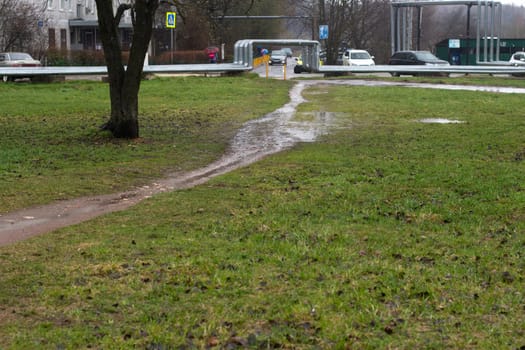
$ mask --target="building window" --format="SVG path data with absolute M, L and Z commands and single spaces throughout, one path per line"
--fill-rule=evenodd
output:
M 86 6 L 85 4 L 86 10 L 86 14 L 89 14 L 94 13 L 93 8 L 93 2 L 90 0 L 86 0 Z
M 71 1 L 69 0 L 60 0 L 60 10 L 67 11 L 72 11 L 71 6 Z
M 54 6 L 53 0 L 47 0 L 47 9 L 53 9 L 53 4 Z
M 52 49 L 56 47 L 55 30 L 54 28 L 49 28 L 48 31 L 49 48 Z
M 60 48 L 63 49 L 67 49 L 67 30 L 65 29 L 61 29 L 60 32 Z

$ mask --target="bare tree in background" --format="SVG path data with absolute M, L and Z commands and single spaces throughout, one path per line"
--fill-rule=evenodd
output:
M 352 2 L 351 0 L 319 0 L 318 3 L 319 25 L 328 25 L 329 29 L 329 33 L 328 37 L 324 42 L 326 50 L 326 64 L 336 64 L 339 54 L 339 50 L 345 39 L 345 33 L 347 29 L 350 15 L 350 6 Z
M 345 34 L 345 39 L 349 46 L 353 48 L 372 50 L 373 46 L 372 41 L 376 32 L 388 34 L 390 30 L 390 0 L 364 0 L 358 1 L 354 0 L 350 2 L 349 13 L 348 28 Z
M 224 43 L 232 45 L 236 40 L 248 38 L 277 38 L 283 32 L 284 24 L 277 21 L 267 20 L 263 21 L 255 19 L 235 20 L 226 19 L 225 16 L 232 16 L 278 15 L 287 10 L 283 6 L 283 0 L 203 0 L 189 1 L 179 0 L 175 2 L 178 13 L 184 23 L 184 27 L 181 32 L 182 41 L 188 45 L 200 45 L 200 47 Z M 208 38 L 208 42 L 202 43 L 203 36 Z
M 314 18 L 309 27 L 302 30 L 306 33 L 314 32 L 314 39 L 318 37 L 318 25 L 328 25 L 329 29 L 328 39 L 322 42 L 326 50 L 326 64 L 337 64 L 341 49 L 350 48 L 366 49 L 375 52 L 388 51 L 389 17 L 390 9 L 388 0 L 312 0 L 296 5 L 297 14 L 310 15 Z
M 423 7 L 422 29 L 421 44 L 420 49 L 432 51 L 436 44 L 446 38 L 462 38 L 466 37 L 467 11 L 468 10 L 467 6 L 438 6 L 435 5 Z
M 357 34 L 360 30 L 365 33 L 358 43 L 354 43 L 350 38 L 349 42 L 355 45 L 354 47 L 367 49 L 375 58 L 376 63 L 381 64 L 387 63 L 391 53 L 390 17 L 390 0 L 376 0 L 370 2 L 370 7 L 367 12 L 369 13 L 369 18 L 363 26 L 352 31 Z
M 165 20 L 165 12 L 170 11 L 177 11 L 177 23 L 176 38 L 177 46 L 186 50 L 201 50 L 210 45 L 217 45 L 225 40 L 225 37 L 232 33 L 241 34 L 243 31 L 236 30 L 235 26 L 231 26 L 232 22 L 228 21 L 221 21 L 220 18 L 227 15 L 240 14 L 245 15 L 250 14 L 253 6 L 267 0 L 161 0 L 156 20 L 158 32 L 162 33 Z M 243 30 L 247 30 L 251 27 L 244 27 Z
M 42 0 L 42 3 L 33 4 L 22 0 L 0 0 L 0 51 L 23 51 L 40 54 L 47 41 L 41 27 L 38 26 L 38 20 L 44 24 L 48 19 L 44 17 L 46 1 Z
M 389 9 L 387 0 L 318 0 L 317 4 L 318 6 L 319 24 L 325 24 L 329 26 L 329 36 L 325 43 L 327 54 L 327 64 L 335 64 L 342 48 L 349 48 L 365 49 L 375 51 L 384 51 L 386 43 L 382 38 L 380 47 L 373 41 L 374 37 L 379 37 L 378 32 L 384 34 L 389 32 Z

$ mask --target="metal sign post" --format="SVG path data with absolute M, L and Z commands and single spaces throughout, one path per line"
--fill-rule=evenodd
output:
M 170 63 L 173 64 L 173 60 L 174 40 L 174 30 L 176 27 L 176 13 L 174 12 L 166 12 L 166 28 L 170 28 L 171 29 L 170 38 L 171 43 L 170 44 Z

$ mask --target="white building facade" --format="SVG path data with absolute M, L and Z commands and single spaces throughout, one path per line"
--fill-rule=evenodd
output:
M 102 48 L 99 36 L 96 5 L 95 0 L 47 0 L 44 16 L 45 20 L 41 20 L 38 24 L 43 30 L 47 29 L 49 49 L 70 50 L 101 50 Z M 122 19 L 120 24 L 122 45 L 124 50 L 128 49 L 131 41 L 132 26 L 129 11 L 126 11 Z M 114 4 L 114 8 L 118 8 L 119 0 L 113 0 Z M 33 2 L 38 2 L 43 0 L 33 0 Z

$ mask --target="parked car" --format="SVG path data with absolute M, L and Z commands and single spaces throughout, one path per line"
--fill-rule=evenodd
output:
M 32 58 L 29 54 L 25 53 L 17 52 L 4 52 L 0 54 L 0 67 L 35 67 L 42 66 L 41 62 Z M 5 75 L 1 77 L 4 82 L 9 81 L 13 81 L 17 78 L 26 78 L 28 77 L 16 76 L 11 76 Z
M 442 60 L 438 58 L 429 51 L 400 51 L 395 53 L 390 59 L 388 63 L 390 65 L 432 65 L 447 66 L 451 64 L 446 61 Z M 418 74 L 407 72 L 395 72 L 391 74 L 394 76 L 398 76 L 401 74 L 407 74 L 416 75 Z
M 269 63 L 271 65 L 278 64 L 282 64 L 282 65 L 286 64 L 287 57 L 285 52 L 282 50 L 273 50 L 271 53 Z
M 515 66 L 521 66 L 525 65 L 525 52 L 519 51 L 517 52 L 515 52 L 511 57 L 509 61 L 509 64 Z
M 509 64 L 512 66 L 524 68 L 522 67 L 525 66 L 525 52 L 521 51 L 520 51 L 513 53 L 510 59 L 509 60 Z M 520 77 L 524 77 L 525 75 L 525 74 L 521 73 L 515 73 L 511 75 L 513 76 Z
M 290 58 L 293 56 L 293 52 L 291 48 L 283 48 L 280 50 L 284 51 L 287 57 Z
M 354 65 L 359 66 L 372 66 L 376 64 L 373 59 L 374 57 L 369 54 L 366 50 L 346 49 L 342 56 L 342 61 L 343 65 L 348 66 Z

